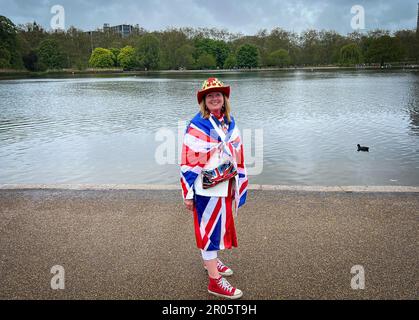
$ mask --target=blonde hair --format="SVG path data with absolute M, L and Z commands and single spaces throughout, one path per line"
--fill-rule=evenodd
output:
M 224 100 L 224 104 L 222 108 L 222 114 L 223 112 L 226 118 L 227 118 L 227 122 L 230 123 L 231 121 L 230 113 L 231 111 L 231 107 L 229 99 L 225 94 L 223 94 Z M 209 119 L 210 115 L 210 112 L 205 103 L 206 94 L 199 105 L 200 107 L 200 111 L 204 119 Z

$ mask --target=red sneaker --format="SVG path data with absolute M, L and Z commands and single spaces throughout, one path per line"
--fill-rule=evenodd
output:
M 218 259 L 217 262 L 217 269 L 220 275 L 225 276 L 231 276 L 233 273 L 232 269 L 225 265 Z M 204 266 L 205 269 L 208 269 L 206 268 L 208 267 Z
M 219 279 L 215 279 L 209 278 L 208 292 L 216 296 L 225 298 L 230 299 L 237 299 L 241 297 L 242 297 L 243 293 L 242 291 L 232 286 L 231 285 L 224 277 L 220 276 L 220 278 Z

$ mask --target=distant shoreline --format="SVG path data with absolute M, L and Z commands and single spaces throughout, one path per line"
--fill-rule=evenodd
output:
M 116 69 L 78 70 L 74 69 L 56 70 L 41 72 L 36 72 L 13 70 L 5 70 L 0 69 L 0 80 L 21 79 L 41 78 L 50 77 L 65 77 L 65 78 L 85 76 L 125 76 L 140 75 L 163 74 L 189 74 L 228 73 L 268 72 L 310 71 L 362 71 L 366 70 L 371 71 L 391 71 L 395 70 L 414 71 L 414 72 L 419 71 L 419 65 L 412 65 L 410 66 L 393 66 L 390 68 L 381 68 L 376 66 L 356 67 L 325 66 L 303 67 L 281 68 L 264 68 L 242 69 L 219 69 L 197 70 L 163 70 L 141 71 L 124 71 L 121 69 Z

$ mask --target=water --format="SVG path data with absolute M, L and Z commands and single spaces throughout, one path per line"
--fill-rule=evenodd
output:
M 234 115 L 240 128 L 251 134 L 245 142 L 248 160 L 263 149 L 263 160 L 255 164 L 264 168 L 260 174 L 250 176 L 250 183 L 292 185 L 419 185 L 419 74 L 411 72 L 332 71 L 326 72 L 297 72 L 270 72 L 232 73 L 216 75 L 232 86 L 231 101 Z M 168 73 L 131 77 L 10 80 L 0 81 L 0 183 L 94 183 L 177 184 L 179 180 L 178 153 L 178 124 L 189 119 L 197 112 L 196 91 L 208 74 L 199 73 L 182 75 Z M 159 165 L 156 161 L 156 151 L 170 141 L 173 147 L 172 164 Z M 255 146 L 255 129 L 263 130 L 263 145 Z M 356 152 L 357 143 L 371 147 L 369 153 Z M 165 133 L 169 140 L 156 141 L 156 132 Z M 249 172 L 256 171 L 253 163 L 249 163 Z

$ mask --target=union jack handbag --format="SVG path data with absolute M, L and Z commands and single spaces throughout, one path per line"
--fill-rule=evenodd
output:
M 227 160 L 216 168 L 206 170 L 202 170 L 202 177 L 203 189 L 207 189 L 212 187 L 222 182 L 230 179 L 237 175 L 237 171 L 232 162 Z

